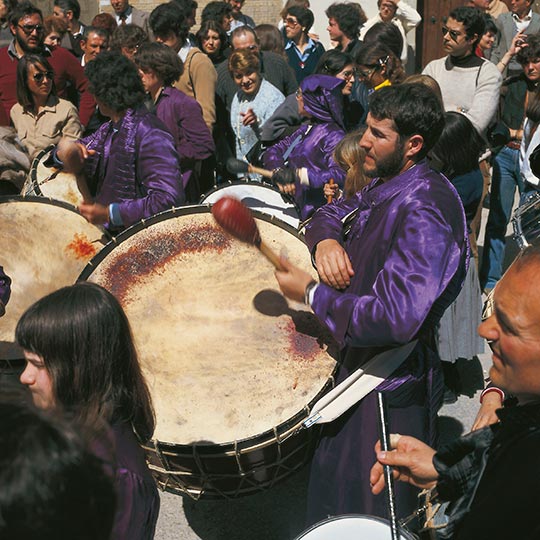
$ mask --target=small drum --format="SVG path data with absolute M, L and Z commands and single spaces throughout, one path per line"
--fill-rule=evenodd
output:
M 11 357 L 17 353 L 13 345 L 16 324 L 24 311 L 33 303 L 47 294 L 64 286 L 73 284 L 82 270 L 88 262 L 102 247 L 105 242 L 102 230 L 91 224 L 72 207 L 64 203 L 40 197 L 28 197 L 14 196 L 0 198 L 0 262 L 6 273 L 12 280 L 10 300 L 6 307 L 6 313 L 0 320 L 0 343 L 0 358 Z
M 273 268 L 257 249 L 229 237 L 215 224 L 208 205 L 171 209 L 133 226 L 122 233 L 91 261 L 80 277 L 101 284 L 117 297 L 129 318 L 145 376 L 151 390 L 157 421 L 154 439 L 146 449 L 150 466 L 159 485 L 168 491 L 206 498 L 236 497 L 261 491 L 303 466 L 311 457 L 313 437 L 310 431 L 296 432 L 315 402 L 328 387 L 335 367 L 333 341 L 306 305 L 287 302 L 278 291 Z M 284 245 L 291 262 L 307 270 L 311 269 L 310 255 L 304 243 L 291 227 L 269 216 L 255 212 L 262 238 L 277 251 Z
M 361 515 L 343 515 L 341 516 L 331 517 L 316 524 L 299 535 L 295 540 L 357 540 L 361 539 L 370 540 L 391 540 L 391 529 L 388 521 L 377 517 Z M 418 538 L 411 533 L 401 528 L 399 536 L 401 540 L 415 540 Z
M 66 202 L 76 207 L 83 202 L 83 198 L 78 188 L 75 175 L 53 168 L 46 167 L 44 163 L 49 156 L 53 146 L 39 152 L 33 161 L 31 170 L 23 188 L 22 195 L 28 195 L 43 196 Z
M 540 193 L 534 191 L 527 199 L 525 203 L 516 209 L 512 218 L 512 223 L 514 231 L 514 237 L 520 249 L 524 249 L 529 246 L 532 242 L 540 237 Z
M 201 197 L 201 204 L 212 204 L 216 202 L 224 196 L 231 196 L 240 200 L 250 209 L 259 211 L 277 218 L 297 229 L 300 221 L 300 211 L 292 198 L 281 194 L 278 189 L 271 185 L 259 182 L 245 182 L 239 181 L 218 186 Z

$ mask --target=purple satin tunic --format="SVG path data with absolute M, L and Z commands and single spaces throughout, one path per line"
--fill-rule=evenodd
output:
M 384 183 L 376 179 L 354 197 L 324 206 L 317 211 L 307 229 L 306 240 L 312 252 L 321 240 L 331 238 L 341 242 L 350 257 L 355 273 L 347 290 L 338 291 L 322 283 L 316 290 L 312 307 L 318 318 L 326 324 L 342 348 L 338 383 L 377 353 L 387 348 L 418 338 L 419 344 L 402 366 L 378 388 L 387 394 L 391 431 L 415 436 L 430 443 L 434 443 L 436 414 L 441 398 L 442 386 L 439 361 L 432 333 L 443 312 L 458 294 L 468 266 L 468 244 L 464 211 L 455 189 L 442 175 L 434 172 L 423 161 L 402 174 Z M 341 417 L 325 427 L 313 462 L 308 497 L 308 522 L 313 523 L 329 515 L 359 513 L 386 516 L 384 496 L 375 497 L 370 492 L 369 471 L 375 460 L 374 447 L 378 434 L 375 392 L 372 392 Z M 401 517 L 413 511 L 416 504 L 416 494 L 410 486 L 398 482 L 396 488 L 398 513 Z M 343 218 L 358 208 L 347 238 L 343 240 Z

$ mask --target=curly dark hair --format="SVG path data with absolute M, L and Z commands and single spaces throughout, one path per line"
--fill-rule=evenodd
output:
M 360 5 L 355 3 L 343 3 L 339 2 L 329 6 L 325 12 L 326 17 L 335 19 L 341 31 L 350 39 L 354 39 L 358 37 L 361 26 L 366 22 L 367 18 Z
M 155 37 L 164 38 L 170 35 L 171 33 L 178 37 L 181 43 L 184 43 L 187 38 L 189 31 L 186 16 L 180 6 L 174 1 L 158 5 L 151 13 L 149 19 L 149 25 Z
M 19 20 L 26 16 L 37 14 L 43 19 L 42 11 L 27 0 L 23 0 L 23 1 L 15 5 L 12 10 L 9 14 L 9 21 L 10 25 L 17 26 L 19 22 Z
M 232 12 L 232 6 L 225 1 L 212 1 L 206 5 L 202 12 L 201 17 L 201 24 L 208 20 L 214 20 L 221 24 L 222 21 L 225 16 L 231 16 Z
M 170 86 L 183 74 L 183 62 L 171 48 L 161 43 L 152 42 L 141 45 L 134 59 L 136 65 L 141 71 L 146 72 L 151 69 L 156 73 L 157 77 L 162 80 L 165 86 Z
M 478 8 L 465 6 L 461 6 L 453 9 L 448 16 L 463 24 L 467 38 L 471 39 L 476 33 L 478 37 L 473 46 L 473 51 L 476 46 L 485 32 L 486 23 L 484 15 Z
M 90 91 L 96 98 L 115 111 L 119 112 L 139 106 L 145 98 L 145 92 L 135 64 L 118 52 L 110 51 L 99 54 L 92 62 L 87 64 L 85 72 L 90 84 Z

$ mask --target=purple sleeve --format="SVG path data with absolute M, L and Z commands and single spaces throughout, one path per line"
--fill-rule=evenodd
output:
M 306 149 L 306 152 L 318 153 L 322 160 L 313 160 L 307 167 L 309 182 L 311 188 L 323 188 L 326 183 L 331 179 L 341 187 L 343 187 L 345 176 L 345 172 L 335 161 L 333 155 L 337 144 L 343 139 L 344 133 L 334 131 L 326 136 L 321 142 L 321 146 L 317 149 L 312 150 Z
M 361 347 L 406 343 L 416 335 L 435 301 L 442 293 L 460 266 L 461 249 L 446 218 L 439 209 L 420 200 L 415 200 L 404 210 L 390 251 L 369 293 L 361 295 L 335 290 L 323 284 L 317 288 L 312 306 L 314 313 L 328 326 L 338 343 Z M 335 236 L 335 222 L 327 228 L 331 235 Z M 316 236 L 310 234 L 310 242 L 316 240 Z M 373 242 L 377 239 L 365 240 Z
M 178 155 L 174 146 L 172 135 L 152 124 L 141 124 L 137 134 L 137 175 L 146 192 L 144 197 L 136 199 L 126 200 L 119 203 L 119 208 L 124 226 L 129 226 L 142 219 L 175 206 L 183 204 L 185 199 L 181 178 Z
M 284 153 L 300 133 L 300 130 L 305 130 L 306 126 L 302 126 L 296 131 L 278 142 L 267 149 L 263 156 L 264 168 L 271 170 L 283 166 L 284 162 L 283 155 Z
M 0 266 L 0 303 L 5 306 L 8 302 L 10 297 L 11 291 L 11 279 L 5 273 L 2 266 Z M 0 307 L 0 313 L 2 310 L 0 305 Z

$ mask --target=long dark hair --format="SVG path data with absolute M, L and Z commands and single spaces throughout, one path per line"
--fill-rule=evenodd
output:
M 393 84 L 401 83 L 405 78 L 405 73 L 400 59 L 385 45 L 379 42 L 374 42 L 364 46 L 357 55 L 356 60 L 358 65 L 379 69 L 386 68 L 386 72 L 385 77 Z
M 351 55 L 335 49 L 331 49 L 323 53 L 316 67 L 315 73 L 334 76 L 341 72 L 345 67 L 355 63 Z
M 29 111 L 34 110 L 34 97 L 28 85 L 28 74 L 30 65 L 41 66 L 45 71 L 54 73 L 53 69 L 48 61 L 44 56 L 32 54 L 27 54 L 19 60 L 17 68 L 17 101 L 22 106 L 24 111 Z M 56 96 L 57 94 L 55 84 L 53 79 L 52 83 L 50 95 Z
M 53 292 L 35 303 L 25 312 L 17 324 L 16 339 L 22 348 L 41 357 L 51 377 L 55 401 L 61 407 L 73 413 L 78 420 L 91 426 L 105 420 L 110 423 L 129 422 L 142 442 L 148 441 L 154 432 L 155 422 L 150 394 L 140 368 L 128 320 L 122 308 L 114 296 L 98 285 L 82 282 Z

